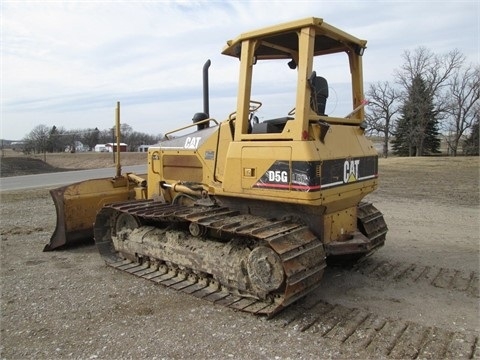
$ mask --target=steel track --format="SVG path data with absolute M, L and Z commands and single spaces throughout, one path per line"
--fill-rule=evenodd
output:
M 288 220 L 272 220 L 257 216 L 240 214 L 227 208 L 215 206 L 186 206 L 167 204 L 149 200 L 111 204 L 105 207 L 98 213 L 95 228 L 95 240 L 100 253 L 108 265 L 118 269 L 157 283 L 230 308 L 263 315 L 271 316 L 290 304 L 303 297 L 319 286 L 326 264 L 323 246 L 305 225 Z M 223 238 L 227 236 L 245 239 L 245 243 L 254 241 L 273 250 L 280 257 L 285 277 L 281 290 L 273 292 L 264 298 L 260 298 L 254 294 L 241 291 L 230 284 L 219 283 L 215 277 L 193 268 L 179 267 L 168 259 L 154 258 L 149 254 L 120 254 L 114 244 L 116 220 L 120 214 L 130 214 L 141 224 L 163 223 L 167 225 L 173 223 L 195 224 L 204 233 L 220 234 Z M 210 237 L 208 241 L 217 241 Z

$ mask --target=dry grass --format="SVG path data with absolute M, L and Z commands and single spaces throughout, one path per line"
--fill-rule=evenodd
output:
M 60 171 L 86 169 L 90 169 L 111 167 L 115 166 L 113 155 L 112 153 L 97 153 L 93 152 L 81 153 L 62 153 L 27 155 L 10 150 L 5 150 L 0 160 L 2 177 L 43 173 Z M 121 153 L 121 162 L 123 166 L 147 164 L 147 153 L 129 152 L 127 153 Z

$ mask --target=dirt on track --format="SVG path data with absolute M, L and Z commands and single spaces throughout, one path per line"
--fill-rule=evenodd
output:
M 327 269 L 321 287 L 270 320 L 225 308 L 106 267 L 92 245 L 48 253 L 41 252 L 55 227 L 55 209 L 46 189 L 0 193 L 1 197 L 1 359 L 110 359 L 165 358 L 230 359 L 397 358 L 407 359 L 480 358 L 479 331 L 479 257 L 480 253 L 479 158 L 393 158 L 380 160 L 380 188 L 366 198 L 383 212 L 389 228 L 386 245 L 365 261 L 350 268 L 333 267 Z

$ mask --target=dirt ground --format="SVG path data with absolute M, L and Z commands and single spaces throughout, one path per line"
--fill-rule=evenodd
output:
M 479 257 L 480 253 L 479 158 L 392 158 L 380 160 L 381 187 L 368 197 L 384 214 L 389 230 L 386 245 L 365 261 L 350 268 L 334 267 L 327 269 L 321 287 L 270 320 L 216 305 L 105 266 L 93 245 L 46 253 L 41 251 L 55 228 L 55 209 L 46 189 L 0 193 L 1 197 L 1 330 L 0 355 L 2 359 L 305 359 L 332 358 L 337 359 L 396 358 L 407 359 L 480 358 Z M 56 167 L 67 167 L 59 163 Z

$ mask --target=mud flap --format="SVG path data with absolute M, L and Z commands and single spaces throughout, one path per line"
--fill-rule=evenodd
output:
M 97 212 L 107 203 L 130 200 L 135 198 L 134 183 L 130 182 L 127 177 L 121 176 L 114 178 L 107 178 L 87 180 L 51 190 L 50 193 L 56 209 L 56 214 L 57 220 L 55 229 L 49 243 L 45 246 L 43 251 L 50 251 L 55 249 L 73 244 L 84 243 L 93 241 L 93 226 Z

